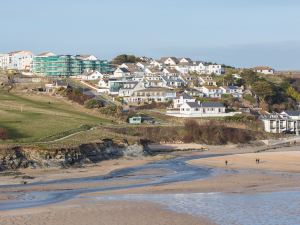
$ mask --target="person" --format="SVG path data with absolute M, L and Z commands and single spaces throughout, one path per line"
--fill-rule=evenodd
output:
M 225 162 L 225 163 L 227 167 L 228 162 L 227 159 Z
M 257 161 L 258 165 L 260 163 L 260 159 L 258 157 Z

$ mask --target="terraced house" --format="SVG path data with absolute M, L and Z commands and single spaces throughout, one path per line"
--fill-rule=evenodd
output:
M 101 73 L 106 73 L 111 71 L 111 70 L 107 61 L 97 59 L 95 56 L 89 55 L 78 55 L 74 56 L 70 55 L 57 55 L 47 52 L 49 53 L 43 53 L 39 55 L 34 57 L 33 62 L 33 71 L 36 75 L 53 76 L 74 76 L 82 74 L 85 71 L 97 71 Z

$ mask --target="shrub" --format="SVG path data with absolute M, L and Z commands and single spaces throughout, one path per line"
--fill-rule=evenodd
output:
M 85 107 L 89 109 L 98 108 L 100 108 L 104 106 L 104 103 L 102 101 L 94 99 L 91 99 L 85 102 Z
M 7 139 L 8 139 L 8 133 L 6 129 L 2 128 L 0 128 L 0 139 L 4 140 Z
M 246 130 L 234 128 L 227 127 L 214 121 L 210 121 L 204 124 L 200 125 L 197 121 L 190 120 L 185 123 L 185 134 L 182 140 L 187 143 L 193 142 L 197 143 L 214 144 L 227 144 L 228 142 L 233 143 L 246 143 L 253 139 L 252 135 Z
M 243 97 L 243 98 L 253 104 L 257 103 L 256 102 L 256 99 L 251 95 L 249 94 L 245 94 Z
M 74 89 L 70 87 L 66 88 L 68 89 L 65 89 L 64 93 L 65 95 L 68 99 L 78 103 L 82 105 L 84 105 L 84 103 L 88 100 L 92 98 L 91 96 L 88 96 L 82 93 L 81 92 L 79 89 Z
M 237 114 L 231 117 L 226 117 L 224 120 L 227 122 L 243 122 L 241 123 L 254 122 L 256 120 L 255 116 L 248 114 Z

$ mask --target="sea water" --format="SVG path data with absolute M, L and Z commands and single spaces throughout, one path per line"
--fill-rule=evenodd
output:
M 113 201 L 147 201 L 161 204 L 165 206 L 169 209 L 181 213 L 186 213 L 195 216 L 207 217 L 208 218 L 220 225 L 300 225 L 300 191 L 287 191 L 283 192 L 271 192 L 247 194 L 241 193 L 200 193 L 178 194 L 159 194 L 135 195 L 113 196 L 99 197 L 98 200 Z

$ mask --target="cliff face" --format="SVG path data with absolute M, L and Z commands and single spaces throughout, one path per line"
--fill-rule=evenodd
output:
M 40 167 L 67 167 L 99 162 L 105 160 L 114 159 L 124 157 L 140 157 L 146 154 L 143 146 L 138 144 L 133 145 L 121 144 L 116 144 L 111 141 L 107 140 L 100 143 L 94 143 L 81 145 L 75 148 L 47 150 L 33 149 L 18 147 L 8 149 L 4 149 L 0 150 L 0 171 L 31 167 L 35 168 Z

